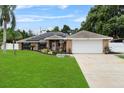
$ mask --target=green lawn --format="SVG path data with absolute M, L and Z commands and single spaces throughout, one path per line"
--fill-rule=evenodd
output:
M 5 55 L 1 50 L 0 52 L 0 87 L 3 88 L 16 88 L 14 87 L 23 88 L 62 88 L 73 88 L 88 87 L 88 85 L 75 59 L 71 57 L 58 58 L 55 56 L 45 55 L 37 52 L 29 51 L 17 51 L 17 54 L 18 55 L 14 56 L 12 51 L 7 51 Z
M 119 57 L 124 59 L 124 54 L 120 55 L 118 55 Z

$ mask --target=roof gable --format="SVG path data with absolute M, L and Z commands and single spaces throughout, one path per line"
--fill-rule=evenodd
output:
M 64 38 L 64 37 L 56 35 L 51 36 L 44 39 L 46 40 L 63 40 Z
M 108 38 L 112 38 L 107 36 L 106 36 L 95 33 L 87 31 L 83 31 L 85 30 L 78 32 L 75 34 L 69 36 L 66 38 L 104 38 L 102 39 L 106 38 L 104 39 Z

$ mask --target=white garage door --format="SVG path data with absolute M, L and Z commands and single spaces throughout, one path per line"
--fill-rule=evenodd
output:
M 72 40 L 72 53 L 102 53 L 103 51 L 103 45 L 102 40 Z

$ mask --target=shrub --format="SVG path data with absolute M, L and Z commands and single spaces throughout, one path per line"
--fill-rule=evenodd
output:
M 105 55 L 106 54 L 110 53 L 110 51 L 109 47 L 105 47 L 104 50 Z
M 69 48 L 69 55 L 71 52 L 71 48 Z
M 53 51 L 53 54 L 56 55 L 57 53 L 57 51 Z
M 41 52 L 47 54 L 49 50 L 47 49 L 42 49 Z
M 59 49 L 58 53 L 63 53 L 63 49 Z
M 53 53 L 53 51 L 49 51 L 48 54 L 52 55 Z

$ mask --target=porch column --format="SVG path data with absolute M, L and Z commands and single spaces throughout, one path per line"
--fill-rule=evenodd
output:
M 72 40 L 67 40 L 66 43 L 66 53 L 72 53 Z
M 35 49 L 38 50 L 38 43 L 34 44 L 36 45 Z
M 105 53 L 105 48 L 109 47 L 109 40 L 105 39 L 103 41 L 103 53 Z
M 61 53 L 64 49 L 64 47 L 62 46 L 64 46 L 63 43 L 64 45 L 64 41 L 63 40 L 59 40 L 60 45 L 59 50 Z
M 46 42 L 46 46 L 49 50 L 50 47 L 49 40 L 47 40 Z

